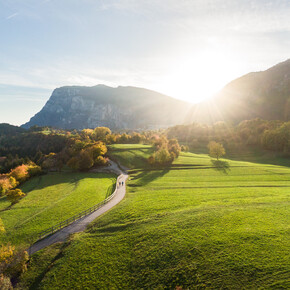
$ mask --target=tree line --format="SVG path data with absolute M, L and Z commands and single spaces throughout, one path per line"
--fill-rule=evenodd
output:
M 223 122 L 218 122 L 212 125 L 210 125 L 195 123 L 187 125 L 180 125 L 169 128 L 166 133 L 168 138 L 176 138 L 178 141 L 188 145 L 193 150 L 201 147 L 205 148 L 210 141 L 215 141 L 223 144 L 225 148 L 231 151 L 239 151 L 242 147 L 249 146 L 254 146 L 263 150 L 268 150 L 281 153 L 284 157 L 290 157 L 290 122 L 262 120 L 263 119 L 255 118 L 257 119 L 243 121 L 236 126 Z

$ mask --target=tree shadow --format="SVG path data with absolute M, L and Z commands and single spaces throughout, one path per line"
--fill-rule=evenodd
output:
M 165 169 L 148 170 L 141 171 L 141 172 L 132 178 L 132 180 L 136 180 L 137 182 L 135 185 L 131 184 L 130 186 L 134 187 L 135 186 L 143 186 L 164 175 L 169 172 L 170 168 L 163 168 Z
M 211 162 L 213 166 L 212 168 L 218 171 L 227 175 L 228 175 L 231 170 L 230 167 L 229 163 L 227 161 L 215 160 L 211 160 Z

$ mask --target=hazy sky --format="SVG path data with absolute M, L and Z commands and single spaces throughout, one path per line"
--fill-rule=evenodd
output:
M 231 80 L 248 72 L 263 70 L 290 57 L 290 0 L 262 0 L 121 0 L 117 1 L 109 0 L 0 0 L 0 121 L 18 125 L 24 123 L 44 105 L 54 88 L 65 85 L 95 85 L 100 83 L 114 86 L 123 85 L 139 86 L 159 91 L 173 97 L 195 102 L 210 96 Z

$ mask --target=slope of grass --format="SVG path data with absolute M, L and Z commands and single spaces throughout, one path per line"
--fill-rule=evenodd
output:
M 29 272 L 22 277 L 23 288 L 33 285 L 43 289 L 141 289 L 173 289 L 180 285 L 183 289 L 193 288 L 228 289 L 289 289 L 290 257 L 289 259 L 290 169 L 286 167 L 225 160 L 217 164 L 205 155 L 183 153 L 171 168 L 162 170 L 134 170 L 130 177 L 127 196 L 119 205 L 93 223 L 87 232 L 75 235 L 64 249 L 49 248 L 33 257 L 33 264 Z M 39 275 L 38 265 L 42 265 L 42 256 L 57 250 L 57 255 L 50 257 L 51 263 L 42 271 L 43 275 Z
M 5 235 L 0 236 L 1 242 L 8 242 L 18 246 L 26 246 L 37 237 L 38 233 L 52 226 L 57 223 L 70 217 L 79 212 L 92 206 L 105 199 L 108 190 L 115 181 L 115 176 L 110 174 L 92 173 L 53 173 L 33 178 L 25 183 L 21 188 L 28 195 L 9 210 L 0 212 L 0 216 L 3 221 L 6 231 Z M 6 205 L 10 204 L 3 197 L 0 204 Z
M 148 166 L 147 158 L 153 153 L 153 149 L 150 145 L 136 144 L 115 144 L 113 145 L 108 146 L 109 150 L 109 155 L 114 159 L 118 160 L 122 165 L 127 167 L 130 168 L 143 168 Z

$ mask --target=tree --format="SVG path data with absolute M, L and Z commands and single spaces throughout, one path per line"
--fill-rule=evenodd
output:
M 107 153 L 107 149 L 106 145 L 102 142 L 97 142 L 96 144 L 86 149 L 87 152 L 90 153 L 94 160 L 99 156 L 103 155 Z
M 76 170 L 79 168 L 78 158 L 76 157 L 72 157 L 72 158 L 68 160 L 67 165 L 68 166 L 73 169 Z
M 15 189 L 13 190 L 9 190 L 6 194 L 8 199 L 11 203 L 11 205 L 18 203 L 20 199 L 24 197 L 26 194 L 19 189 Z
M 96 127 L 94 130 L 94 136 L 95 140 L 105 141 L 106 137 L 106 136 L 111 134 L 111 130 L 109 128 L 105 127 Z
M 225 155 L 225 150 L 222 144 L 220 143 L 214 142 L 216 141 L 212 141 L 208 143 L 209 154 L 210 156 L 216 158 L 218 161 L 221 156 Z
M 167 146 L 168 147 L 168 151 L 171 153 L 173 153 L 175 159 L 176 158 L 179 156 L 181 149 L 181 148 L 177 140 L 178 139 L 170 139 Z
M 27 251 L 20 250 L 20 251 L 15 252 L 15 247 L 9 244 L 5 245 L 2 245 L 0 248 L 0 289 L 13 289 L 11 283 L 10 278 L 15 278 L 27 270 L 27 262 L 29 258 Z M 2 286 L 5 285 L 4 287 Z
M 104 156 L 98 156 L 95 160 L 95 165 L 104 166 L 108 163 L 108 159 L 103 157 Z
M 33 163 L 32 163 L 28 165 L 28 171 L 29 177 L 31 177 L 39 175 L 41 172 L 41 167 Z
M 14 177 L 5 175 L 0 175 L 0 196 L 4 194 L 11 189 L 17 186 L 18 184 L 18 183 Z
M 78 167 L 81 170 L 86 170 L 90 168 L 94 165 L 94 161 L 92 157 L 88 152 L 84 150 L 79 154 Z
M 10 174 L 9 175 L 13 177 L 19 182 L 21 183 L 25 181 L 29 176 L 28 169 L 29 169 L 27 165 L 23 164 L 21 165 L 16 167 L 15 169 L 11 170 Z
M 148 163 L 151 165 L 168 165 L 172 163 L 174 159 L 174 153 L 169 153 L 167 149 L 166 148 L 162 148 L 153 153 L 153 155 L 148 158 Z

